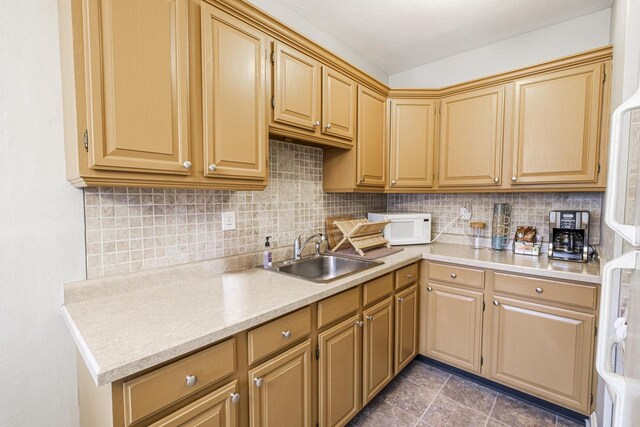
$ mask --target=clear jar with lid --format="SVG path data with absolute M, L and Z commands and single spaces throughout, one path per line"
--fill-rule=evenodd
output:
M 475 249 L 478 249 L 482 247 L 482 240 L 485 227 L 486 229 L 486 224 L 483 222 L 469 222 L 470 232 L 470 237 L 469 235 L 471 247 Z

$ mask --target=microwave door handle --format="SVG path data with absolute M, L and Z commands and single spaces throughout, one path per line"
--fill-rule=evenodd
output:
M 603 279 L 601 287 L 600 317 L 598 328 L 600 335 L 597 340 L 596 355 L 596 368 L 599 374 L 605 382 L 614 404 L 614 420 L 621 420 L 624 406 L 623 400 L 625 395 L 627 380 L 621 375 L 612 371 L 611 350 L 611 341 L 607 336 L 607 332 L 612 324 L 614 316 L 612 312 L 613 286 L 614 272 L 619 269 L 634 269 L 640 257 L 640 251 L 632 251 L 609 262 L 603 268 Z
M 637 92 L 623 103 L 613 112 L 611 126 L 609 163 L 608 166 L 608 190 L 606 194 L 605 210 L 604 215 L 605 223 L 630 243 L 635 246 L 640 245 L 640 227 L 635 226 L 622 223 L 617 219 L 616 211 L 619 204 L 620 174 L 618 169 L 620 156 L 623 142 L 622 137 L 624 121 L 623 120 L 625 113 L 640 108 L 640 87 Z

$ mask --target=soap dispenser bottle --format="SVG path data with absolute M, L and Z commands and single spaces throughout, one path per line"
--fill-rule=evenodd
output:
M 271 246 L 269 240 L 272 237 L 267 235 L 266 240 L 264 247 L 265 247 L 263 254 L 263 266 L 266 270 L 272 267 L 272 255 Z

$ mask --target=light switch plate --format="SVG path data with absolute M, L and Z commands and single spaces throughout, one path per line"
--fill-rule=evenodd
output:
M 223 231 L 228 230 L 232 230 L 236 229 L 236 219 L 235 212 L 223 212 L 222 215 L 222 229 Z

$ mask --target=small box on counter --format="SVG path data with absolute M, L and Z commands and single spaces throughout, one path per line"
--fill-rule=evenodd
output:
M 518 226 L 516 232 L 513 245 L 513 253 L 534 256 L 540 256 L 543 237 L 542 235 L 537 235 L 536 227 L 530 226 Z

